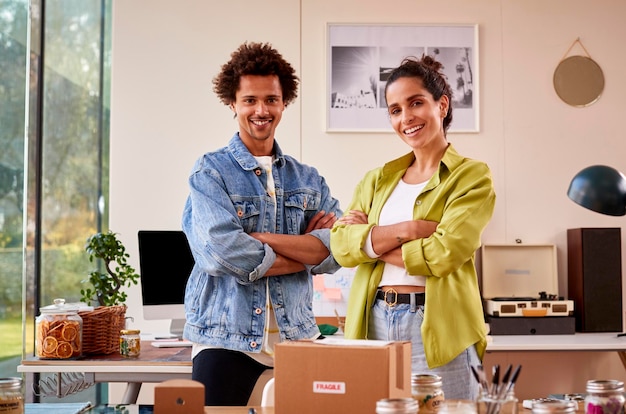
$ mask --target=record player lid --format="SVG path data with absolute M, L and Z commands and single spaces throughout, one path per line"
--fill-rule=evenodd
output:
M 544 291 L 550 294 L 558 294 L 557 252 L 556 245 L 540 245 L 508 244 L 506 245 L 483 245 L 481 249 L 482 279 L 482 290 L 483 298 L 488 299 L 497 297 L 502 298 L 514 298 L 518 300 L 525 300 L 529 297 L 538 298 L 539 292 Z

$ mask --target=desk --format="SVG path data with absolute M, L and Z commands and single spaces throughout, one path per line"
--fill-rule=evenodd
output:
M 191 348 L 156 348 L 151 346 L 149 341 L 143 341 L 140 356 L 132 359 L 124 358 L 117 354 L 89 357 L 78 360 L 40 360 L 34 357 L 26 358 L 17 368 L 17 372 L 40 373 L 64 373 L 75 372 L 84 373 L 86 378 L 93 382 L 122 382 L 128 384 L 122 403 L 127 404 L 135 404 L 142 382 L 161 382 L 165 380 L 178 378 L 189 379 L 191 375 Z M 578 333 L 571 335 L 491 335 L 486 352 L 527 351 L 617 351 L 626 368 L 626 337 L 617 337 L 617 333 Z
M 626 336 L 617 337 L 617 333 L 577 333 L 573 335 L 492 335 L 488 337 L 489 341 L 486 352 L 511 351 L 616 351 L 625 369 L 626 369 Z
M 204 414 L 249 414 L 249 408 L 255 408 L 257 414 L 274 414 L 274 407 L 264 407 L 254 406 L 246 407 L 242 406 L 238 407 L 225 407 L 217 406 L 213 407 L 209 406 L 204 406 Z M 96 407 L 87 412 L 89 414 L 102 414 L 121 413 L 121 411 L 111 411 L 111 408 L 106 408 Z M 149 408 L 136 410 L 140 413 L 144 410 L 150 413 L 154 410 L 152 406 L 140 406 Z M 127 406 L 127 412 L 134 413 L 133 406 L 129 407 Z
M 251 407 L 216 407 L 204 406 L 204 414 L 249 414 L 249 408 L 255 408 L 257 414 L 274 414 L 274 407 L 261 407 L 257 406 Z M 112 413 L 106 408 L 96 407 L 87 412 L 92 414 Z M 530 410 L 524 408 L 521 401 L 518 406 L 518 413 L 530 412 Z M 584 407 L 580 403 L 576 414 L 584 414 Z M 151 406 L 140 406 L 143 407 L 148 407 L 148 411 L 152 413 L 153 407 Z M 142 408 L 137 411 L 141 412 Z M 128 410 L 132 412 L 134 411 Z
M 122 382 L 128 384 L 123 398 L 122 404 L 135 404 L 141 387 L 142 382 L 160 382 L 170 379 L 191 379 L 191 347 L 179 348 L 158 348 L 151 346 L 150 341 L 142 341 L 140 355 L 136 358 L 126 358 L 118 354 L 102 355 L 85 357 L 77 360 L 41 360 L 33 356 L 23 360 L 21 365 L 17 367 L 17 372 L 32 373 L 54 373 L 58 375 L 57 384 L 62 373 L 83 373 L 87 382 L 95 383 L 106 382 Z
M 626 337 L 617 337 L 617 333 L 577 333 L 572 335 L 490 335 L 487 347 L 487 352 L 510 351 L 618 351 L 624 363 L 622 355 L 626 350 Z

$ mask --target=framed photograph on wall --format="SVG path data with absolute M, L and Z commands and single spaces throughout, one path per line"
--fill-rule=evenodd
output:
M 453 90 L 452 102 L 453 120 L 448 132 L 479 132 L 478 65 L 478 25 L 423 25 L 401 24 L 378 25 L 370 24 L 340 24 L 330 23 L 327 27 L 327 105 L 326 128 L 328 132 L 393 132 L 388 119 L 384 94 L 386 78 L 391 70 L 399 65 L 406 56 L 419 58 L 424 54 L 430 55 L 443 64 L 443 70 Z

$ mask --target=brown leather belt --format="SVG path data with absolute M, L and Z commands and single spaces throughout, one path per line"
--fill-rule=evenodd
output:
M 378 290 L 376 293 L 376 299 L 384 301 L 388 306 L 393 306 L 397 304 L 410 304 L 412 295 L 414 298 L 414 302 L 417 306 L 425 304 L 425 293 L 421 292 L 409 293 L 398 293 L 392 289 L 387 291 Z

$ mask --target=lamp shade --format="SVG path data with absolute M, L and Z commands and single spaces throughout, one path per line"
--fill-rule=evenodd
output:
M 615 216 L 621 216 L 626 215 L 626 177 L 619 171 L 611 167 L 603 165 L 596 165 L 585 168 L 575 175 L 570 184 L 567 194 L 569 198 L 578 204 L 590 210 L 603 214 Z

